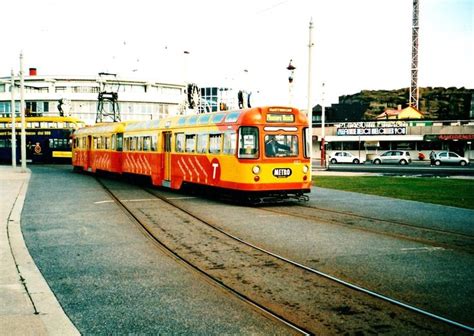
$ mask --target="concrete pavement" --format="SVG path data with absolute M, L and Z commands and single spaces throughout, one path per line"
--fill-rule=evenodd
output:
M 0 166 L 0 335 L 79 335 L 79 333 L 64 312 L 32 259 L 24 242 L 20 224 L 21 213 L 30 177 L 30 171 L 23 172 L 21 168 L 15 168 L 7 166 Z

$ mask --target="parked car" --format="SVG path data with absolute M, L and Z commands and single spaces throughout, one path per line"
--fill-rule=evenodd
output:
M 391 150 L 386 152 L 385 152 L 380 155 L 375 156 L 371 161 L 375 164 L 379 164 L 384 163 L 391 164 L 389 163 L 395 164 L 406 165 L 412 162 L 410 155 L 411 154 L 407 151 L 397 150 Z
M 454 152 L 439 152 L 435 154 L 434 159 L 434 163 L 437 167 L 438 166 L 442 164 L 455 164 L 463 166 L 465 166 L 469 164 L 469 160 L 465 157 L 463 157 Z
M 337 151 L 332 153 L 331 153 L 329 157 L 329 162 L 332 164 L 344 163 L 348 163 L 359 164 L 361 161 L 359 157 L 352 154 L 352 153 L 344 151 Z

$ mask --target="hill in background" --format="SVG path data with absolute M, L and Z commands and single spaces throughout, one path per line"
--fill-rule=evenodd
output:
M 364 90 L 356 94 L 340 96 L 338 104 L 333 104 L 325 110 L 326 119 L 328 122 L 349 121 L 372 120 L 378 115 L 388 109 L 404 108 L 408 106 L 409 96 L 409 87 L 397 90 Z M 419 89 L 420 96 L 419 101 L 419 109 L 423 114 L 425 119 L 434 120 L 464 120 L 472 118 L 474 101 L 473 103 L 474 89 L 458 88 L 427 87 Z M 317 105 L 313 111 L 316 120 L 320 120 L 321 114 L 321 106 Z

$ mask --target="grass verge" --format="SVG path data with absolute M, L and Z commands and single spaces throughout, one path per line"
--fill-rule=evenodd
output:
M 398 177 L 376 176 L 315 176 L 313 180 L 313 185 L 318 187 L 334 189 L 396 198 L 451 206 L 470 209 L 474 209 L 474 180 L 468 179 L 437 178 L 429 177 L 424 178 L 420 177 Z

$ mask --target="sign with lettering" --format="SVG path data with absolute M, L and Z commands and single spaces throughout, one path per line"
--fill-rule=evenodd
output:
M 295 117 L 294 116 L 293 114 L 285 114 L 269 113 L 268 115 L 267 113 L 266 121 L 269 122 L 277 122 L 290 123 L 294 122 Z
M 289 168 L 276 168 L 274 169 L 273 170 L 273 175 L 278 178 L 285 178 L 291 176 L 292 172 L 293 171 Z
M 385 121 L 383 122 L 354 122 L 340 123 L 337 128 L 336 133 L 338 135 L 360 136 L 383 135 L 407 135 L 407 123 L 402 121 Z

